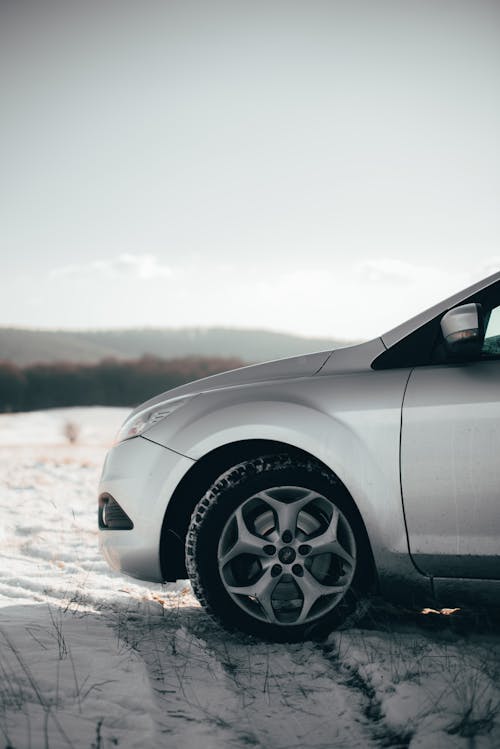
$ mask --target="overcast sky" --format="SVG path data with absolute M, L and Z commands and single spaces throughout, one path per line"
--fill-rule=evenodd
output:
M 0 0 L 0 249 L 2 265 L 0 325 L 43 327 L 205 326 L 230 325 L 353 338 L 376 335 L 500 266 L 500 2 L 479 0 L 348 1 L 156 2 L 60 2 Z

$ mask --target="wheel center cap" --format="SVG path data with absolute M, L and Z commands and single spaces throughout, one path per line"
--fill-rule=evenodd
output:
M 279 551 L 278 556 L 280 561 L 284 564 L 289 564 L 293 563 L 296 557 L 296 553 L 294 549 L 290 546 L 286 546 Z

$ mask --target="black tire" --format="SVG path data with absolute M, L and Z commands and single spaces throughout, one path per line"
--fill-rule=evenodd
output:
M 273 641 L 292 641 L 321 636 L 353 617 L 366 589 L 370 557 L 366 535 L 344 487 L 331 473 L 311 459 L 293 458 L 285 454 L 259 457 L 234 466 L 219 477 L 195 507 L 186 539 L 186 566 L 196 597 L 210 615 L 229 630 L 237 629 Z M 326 529 L 335 524 L 334 537 L 340 541 L 339 531 L 343 534 L 340 555 L 319 543 L 316 556 L 306 542 L 324 539 L 326 534 L 320 530 L 307 536 L 299 525 L 321 523 L 323 515 Z M 240 581 L 235 582 L 235 567 L 243 567 L 248 578 L 247 589 L 266 576 L 267 609 L 262 605 L 256 593 L 239 594 Z M 252 545 L 257 540 L 272 558 L 268 561 L 263 552 L 257 555 L 238 552 L 227 564 L 223 561 L 235 553 L 233 549 L 244 547 L 250 511 L 257 519 L 250 533 Z M 304 510 L 293 510 L 296 533 L 293 542 L 283 533 L 280 509 L 289 514 L 291 505 L 297 506 L 295 496 Z M 256 532 L 255 524 L 269 517 L 273 518 L 274 528 L 266 532 L 275 544 Z M 314 565 L 326 570 L 318 581 Z M 241 540 L 239 519 L 246 513 Z M 269 578 L 276 574 L 280 575 L 279 586 Z M 225 540 L 234 536 L 236 540 L 228 545 Z M 334 508 L 331 517 L 327 519 L 330 506 Z M 296 492 L 290 500 L 287 492 Z M 266 499 L 273 500 L 266 508 Z M 300 554 L 310 554 L 308 560 Z M 338 578 L 333 576 L 332 565 Z M 278 507 L 278 514 L 271 508 Z

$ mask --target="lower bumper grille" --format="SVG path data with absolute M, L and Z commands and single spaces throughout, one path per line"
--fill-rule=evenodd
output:
M 132 521 L 119 504 L 110 494 L 105 493 L 100 495 L 99 499 L 98 514 L 98 520 L 99 528 L 103 530 L 131 530 L 134 526 Z

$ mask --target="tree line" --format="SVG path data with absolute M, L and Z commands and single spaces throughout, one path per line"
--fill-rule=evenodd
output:
M 0 360 L 0 412 L 36 410 L 57 407 L 97 405 L 116 406 L 134 406 L 157 394 L 190 381 L 242 366 L 244 362 L 235 358 L 199 357 L 187 357 L 168 360 L 145 355 L 141 359 L 127 360 L 105 359 L 95 364 L 82 364 L 67 362 L 36 364 L 22 367 Z

